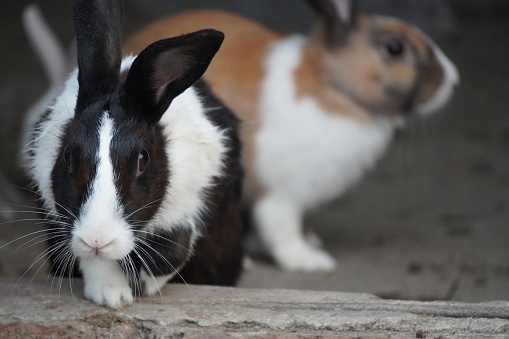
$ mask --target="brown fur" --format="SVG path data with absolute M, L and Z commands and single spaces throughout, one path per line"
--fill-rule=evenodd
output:
M 346 116 L 364 122 L 370 121 L 372 117 L 370 113 L 349 98 L 343 95 L 334 87 L 330 85 L 330 80 L 327 66 L 323 63 L 327 56 L 328 52 L 322 43 L 321 38 L 316 37 L 310 39 L 304 49 L 301 60 L 294 72 L 296 89 L 296 97 L 301 98 L 305 96 L 313 97 L 325 111 L 332 114 Z

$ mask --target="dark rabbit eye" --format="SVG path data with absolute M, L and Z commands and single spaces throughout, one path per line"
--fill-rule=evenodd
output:
M 143 173 L 145 169 L 149 162 L 149 155 L 147 151 L 145 150 L 144 150 L 140 152 L 138 156 L 138 169 L 137 174 L 138 176 Z
M 392 40 L 386 45 L 387 51 L 389 54 L 389 55 L 397 57 L 398 56 L 402 55 L 404 51 L 404 46 L 402 42 L 398 40 Z
M 71 151 L 69 146 L 66 146 L 63 153 L 63 157 L 69 168 L 69 172 L 71 170 L 71 166 L 72 156 Z

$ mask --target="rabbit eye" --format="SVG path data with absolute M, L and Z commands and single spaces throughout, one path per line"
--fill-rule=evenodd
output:
M 138 165 L 137 176 L 138 176 L 143 173 L 145 169 L 149 162 L 149 155 L 147 151 L 145 150 L 143 150 L 139 153 L 138 158 Z
M 402 55 L 404 51 L 404 47 L 402 42 L 398 40 L 392 40 L 386 45 L 387 51 L 391 57 L 392 56 L 397 57 Z
M 72 156 L 71 151 L 69 146 L 66 146 L 63 152 L 63 157 L 69 168 L 69 171 L 71 171 L 71 166 Z

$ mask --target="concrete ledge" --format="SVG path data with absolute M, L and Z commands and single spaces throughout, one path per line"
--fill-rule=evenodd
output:
M 476 304 L 445 302 L 427 302 L 384 300 L 371 295 L 290 290 L 263 290 L 201 286 L 167 285 L 159 297 L 139 299 L 135 305 L 116 311 L 95 305 L 81 298 L 82 292 L 81 280 L 77 279 L 71 284 L 65 279 L 59 289 L 56 281 L 39 280 L 35 281 L 24 280 L 0 279 L 0 338 L 249 338 L 447 338 L 509 338 L 509 302 L 495 302 Z

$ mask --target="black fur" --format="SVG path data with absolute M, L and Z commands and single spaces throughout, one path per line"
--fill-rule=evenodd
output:
M 79 72 L 78 76 L 79 88 L 76 109 L 76 114 L 80 114 L 83 109 L 92 102 L 99 99 L 111 91 L 118 82 L 121 58 L 121 32 L 123 12 L 123 0 L 103 1 L 75 0 L 73 4 L 73 18 L 76 35 Z

